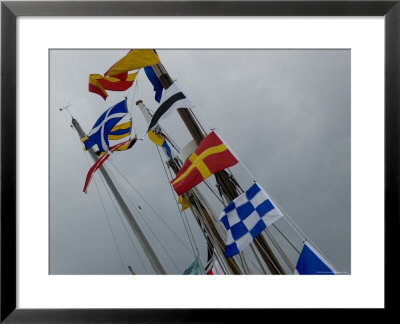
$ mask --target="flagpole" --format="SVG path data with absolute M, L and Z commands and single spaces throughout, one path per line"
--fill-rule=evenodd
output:
M 111 178 L 105 169 L 104 166 L 100 166 L 99 170 L 100 170 L 103 176 L 115 198 L 117 202 L 120 206 L 131 228 L 136 235 L 137 238 L 148 258 L 156 274 L 166 274 L 166 272 L 153 250 L 132 214 L 113 182 Z M 86 135 L 80 126 L 76 119 L 72 118 L 72 124 L 78 133 L 81 139 L 87 136 Z M 97 161 L 98 157 L 94 152 L 92 148 L 88 150 L 93 160 Z
M 255 239 L 255 246 L 272 274 L 285 274 L 285 272 L 265 239 L 262 235 L 258 235 Z M 199 145 L 201 141 L 205 136 L 195 119 L 188 109 L 176 109 L 197 145 Z M 216 173 L 215 176 L 216 180 L 220 187 L 224 195 L 229 201 L 233 201 L 239 194 L 236 186 L 225 170 Z M 161 62 L 152 66 L 153 70 L 159 79 L 164 89 L 169 88 L 173 82 L 167 71 Z

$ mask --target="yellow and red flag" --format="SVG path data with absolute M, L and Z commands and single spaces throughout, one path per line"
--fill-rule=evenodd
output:
M 211 132 L 208 136 L 203 139 L 198 147 L 192 155 L 188 158 L 171 183 L 174 189 L 178 195 L 181 195 L 203 181 L 210 176 L 224 169 L 232 166 L 238 163 L 238 159 L 232 154 L 215 132 Z
M 99 74 L 89 74 L 89 92 L 97 93 L 105 100 L 108 95 L 106 90 L 119 91 L 124 91 L 131 87 L 137 75 L 137 71 L 136 73 L 129 74 L 127 72 L 123 73 L 110 76 L 103 76 Z
M 161 61 L 158 56 L 153 49 L 132 49 L 122 58 L 113 65 L 104 75 L 107 76 L 111 76 L 122 73 L 130 71 L 139 69 L 144 67 L 153 65 L 157 64 Z

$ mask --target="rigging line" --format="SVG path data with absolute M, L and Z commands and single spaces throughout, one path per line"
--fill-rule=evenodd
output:
M 194 236 L 189 223 L 188 220 L 187 216 L 185 212 L 182 213 L 179 207 L 179 205 L 175 197 L 171 184 L 169 183 L 170 188 L 173 198 L 175 201 L 183 224 L 190 243 L 193 250 L 194 255 L 200 255 Z M 162 163 L 167 179 L 171 179 L 168 176 L 164 163 Z M 161 155 L 159 151 L 159 150 L 158 146 L 157 149 L 159 156 L 162 162 L 162 160 Z M 172 178 L 171 170 L 169 168 L 170 176 Z
M 219 225 L 222 225 L 221 221 L 220 223 L 218 216 L 220 215 L 215 211 L 215 204 L 211 205 L 212 204 L 207 204 L 207 208 L 206 206 L 204 206 L 210 215 L 210 217 L 212 220 L 215 227 L 219 227 L 222 229 L 220 230 L 225 230 L 224 228 Z M 210 202 L 212 197 L 208 191 L 202 192 L 201 187 L 199 187 L 198 189 L 197 187 L 197 192 L 203 197 L 205 201 Z M 219 210 L 222 210 L 225 206 L 223 205 L 221 209 L 219 207 Z
M 120 249 L 119 248 L 116 239 L 115 234 L 112 228 L 111 223 L 109 219 L 109 216 L 105 207 L 103 199 L 101 199 L 101 197 L 99 187 L 96 179 L 94 179 L 96 190 L 97 193 L 103 209 L 112 237 L 116 248 L 120 259 L 123 272 L 125 272 L 125 266 L 126 266 L 123 260 Z M 90 162 L 87 155 L 85 153 L 86 161 L 88 162 L 89 168 L 90 166 Z
M 239 252 L 238 256 L 239 256 L 240 259 L 244 269 L 246 270 L 244 271 L 248 273 L 246 274 L 250 274 L 250 270 L 247 263 L 246 262 L 244 257 L 243 256 L 243 252 Z
M 210 219 L 214 227 L 214 231 L 211 227 L 211 224 L 207 223 L 209 222 L 204 222 L 204 224 L 211 236 L 215 230 L 221 238 L 222 242 L 226 240 L 226 234 L 225 229 L 222 224 L 221 222 L 220 222 L 211 215 L 210 214 Z M 217 238 L 215 238 L 213 243 L 215 244 L 213 245 L 219 246 L 222 253 L 225 247 L 225 245 L 224 244 L 219 242 Z M 195 198 L 195 203 L 199 211 L 201 211 L 200 202 L 201 204 L 200 200 L 196 195 Z M 210 212 L 206 206 L 204 206 L 205 209 L 209 212 Z
M 127 180 L 111 161 L 108 162 L 110 162 L 109 165 L 111 165 L 114 169 L 125 181 L 138 195 L 149 207 L 155 214 L 164 224 L 169 230 L 184 246 L 187 250 L 191 253 L 190 249 L 187 247 L 186 243 L 181 240 L 181 239 L 164 220 L 156 211 L 146 200 L 134 186 Z
M 134 104 L 134 101 L 136 94 L 137 96 L 138 90 L 139 75 L 140 69 L 135 79 L 133 90 L 132 91 L 132 86 L 129 90 L 127 97 L 129 97 L 130 93 L 133 92 L 129 110 L 131 118 L 132 128 L 134 130 L 135 134 L 136 137 L 137 135 L 136 129 L 133 122 L 133 110 L 132 108 Z
M 257 269 L 260 274 L 264 274 L 266 273 L 262 273 L 264 272 L 259 268 L 258 267 L 251 259 L 250 262 L 253 266 L 256 270 Z
M 260 267 L 263 274 L 267 274 L 267 272 L 265 270 L 263 265 L 262 264 L 261 260 L 260 260 L 254 247 L 252 246 L 254 245 L 250 245 L 250 247 Z
M 269 231 L 267 229 L 263 231 L 268 237 L 277 250 L 278 252 L 291 270 L 292 271 L 294 271 L 294 268 L 292 264 L 286 254 Z
M 138 70 L 138 73 L 134 81 L 133 85 L 129 88 L 128 92 L 125 97 L 127 100 L 128 102 L 128 98 L 132 92 L 131 102 L 128 105 L 129 114 L 131 118 L 130 118 L 132 125 L 132 129 L 133 129 L 135 133 L 135 137 L 137 135 L 135 127 L 133 121 L 133 110 L 132 108 L 134 103 L 134 99 L 137 93 L 138 88 L 138 84 L 139 74 L 140 70 Z
M 302 230 L 284 210 L 279 204 L 272 196 L 268 194 L 272 200 L 278 207 L 282 212 L 283 215 L 287 222 L 301 239 L 304 241 L 309 239 L 308 237 Z
M 143 222 L 154 237 L 157 242 L 162 249 L 175 267 L 179 271 L 180 271 L 179 267 L 176 264 L 166 249 L 164 244 L 162 244 L 158 237 L 154 232 L 152 228 L 146 220 L 143 215 L 135 206 L 135 204 L 131 199 L 124 188 L 122 186 L 120 182 L 113 176 L 112 176 L 114 180 L 119 187 L 121 191 L 130 202 L 131 202 L 132 206 L 135 210 Z
M 200 199 L 196 196 L 198 195 L 193 195 L 193 197 L 196 207 L 200 214 L 204 214 L 201 211 L 202 209 L 200 205 Z M 210 221 L 211 219 L 213 226 L 214 224 L 215 229 L 221 237 L 223 237 L 222 236 L 214 218 L 215 217 L 210 216 Z M 202 223 L 207 229 L 209 233 L 211 233 L 213 232 L 208 222 L 202 222 Z M 218 243 L 218 247 L 219 245 L 222 249 L 222 245 Z M 208 210 L 205 205 L 204 207 L 203 205 L 204 209 Z
M 239 162 L 245 170 L 250 176 L 253 180 L 255 182 L 257 182 L 256 178 L 250 171 L 246 166 L 240 159 Z
M 214 206 L 208 205 L 207 208 L 205 207 L 208 211 L 210 214 L 210 219 L 212 220 L 213 224 L 221 237 L 222 238 L 225 240 L 226 238 L 226 230 L 222 223 L 220 221 L 218 217 L 219 216 L 215 211 Z M 223 205 L 223 207 L 224 209 L 226 205 Z M 200 189 L 199 192 L 201 195 Z
M 281 235 L 289 244 L 290 245 L 291 245 L 294 250 L 299 254 L 301 253 L 293 244 L 282 232 L 275 224 L 272 224 L 272 225 Z
M 180 209 L 179 204 L 175 198 L 175 197 L 171 187 L 170 189 L 172 193 L 174 201 L 175 200 L 177 208 L 179 213 L 187 235 L 193 251 L 193 254 L 196 255 L 195 249 L 196 250 L 198 254 L 198 249 L 195 243 L 195 241 L 194 236 L 192 232 L 187 229 L 190 228 L 186 213 L 183 210 L 183 213 Z M 164 170 L 167 175 L 167 170 L 164 169 Z M 182 214 L 184 214 L 185 217 L 184 218 Z M 171 176 L 171 172 L 169 169 L 170 174 Z M 168 174 L 167 177 L 168 179 Z M 185 221 L 186 219 L 186 223 Z
M 170 255 L 167 250 L 165 250 L 164 246 L 161 242 L 158 237 L 154 232 L 152 228 L 155 226 L 150 226 L 150 225 L 146 220 L 143 215 L 136 207 L 136 205 L 123 187 L 121 183 L 114 177 L 116 182 L 119 186 L 121 190 L 124 194 L 127 199 L 131 202 L 133 207 L 142 220 L 154 237 L 167 256 L 169 257 L 170 261 L 174 264 L 178 271 L 180 271 L 179 267 L 175 263 Z
M 208 236 L 211 242 L 216 249 L 217 255 L 220 254 L 224 256 L 224 247 L 226 247 L 222 245 L 223 243 L 219 244 L 221 243 L 213 236 L 213 232 L 208 223 L 206 222 L 202 222 L 203 226 L 207 230 Z M 198 198 L 194 194 L 194 201 L 196 206 L 200 213 L 201 209 L 199 203 L 200 203 Z M 234 265 L 239 272 L 242 270 L 235 263 Z M 227 262 L 226 258 L 222 258 L 223 262 L 221 264 L 227 263 Z M 219 234 L 218 229 L 219 228 L 215 227 L 215 228 Z M 213 218 L 210 219 L 214 222 Z M 228 265 L 227 268 L 229 268 Z
M 212 194 L 217 198 L 218 202 L 219 200 L 224 207 L 225 205 L 223 201 L 213 189 L 209 183 L 205 180 L 203 180 L 204 183 L 212 193 Z
M 160 127 L 158 123 L 155 129 L 156 130 L 158 130 L 165 138 L 169 143 L 176 151 L 179 155 L 181 149 L 180 148 L 178 144 L 177 146 L 177 143 L 173 141 L 169 135 L 165 132 L 165 130 Z M 151 115 L 153 115 L 150 112 L 148 113 Z M 146 107 L 148 111 L 150 110 Z
M 223 274 L 230 274 L 229 268 L 226 266 L 225 262 L 226 262 L 224 258 L 222 257 L 221 256 L 219 253 L 215 253 L 216 259 L 219 263 L 219 265 L 221 268 L 223 272 Z M 214 251 L 216 252 L 215 249 Z
M 329 262 L 332 267 L 333 267 L 333 263 L 324 255 L 324 253 L 319 250 L 317 246 L 301 229 L 288 215 L 279 205 L 280 204 L 276 203 L 277 205 L 281 210 L 284 215 L 284 217 L 287 222 L 292 228 L 299 236 L 302 240 L 304 244 L 305 241 L 307 241 L 311 242 L 313 246 L 321 255 L 323 257 Z M 302 236 L 298 233 L 301 232 L 303 236 Z M 296 226 L 298 229 L 298 231 L 296 231 Z M 298 251 L 297 248 L 296 251 Z
M 130 97 L 129 96 L 132 92 L 133 97 L 133 99 L 135 95 L 137 90 L 137 83 L 139 78 L 139 74 L 140 70 L 138 70 L 137 74 L 134 80 L 133 87 L 132 85 L 129 89 L 126 97 Z M 131 107 L 133 106 L 133 100 L 132 98 Z
M 164 129 L 163 129 L 158 123 L 155 128 L 155 130 L 159 131 L 165 138 L 170 145 L 175 149 L 178 154 L 180 153 L 180 148 L 178 144 L 174 141 L 172 139 Z M 149 108 L 145 107 L 149 115 L 152 117 L 154 114 Z M 182 162 L 181 160 L 180 162 Z
M 106 189 L 106 193 L 107 192 L 114 207 L 118 215 L 122 226 L 126 232 L 128 237 L 130 241 L 132 246 L 136 252 L 137 256 L 139 257 L 139 261 L 140 261 L 146 273 L 148 273 L 148 269 L 143 261 L 141 256 L 135 244 L 134 243 L 130 233 L 128 230 L 126 223 L 124 223 L 123 219 L 122 219 L 120 211 L 117 207 L 108 187 L 105 183 L 105 181 L 102 176 L 101 178 L 103 183 L 103 185 Z
M 195 119 L 197 123 L 200 127 L 204 134 L 208 134 L 207 133 L 202 125 L 202 124 L 199 119 L 191 108 L 188 108 L 191 113 Z M 203 117 L 202 115 L 202 119 L 204 119 Z M 210 127 L 209 129 L 211 129 Z M 207 122 L 206 123 L 207 125 Z
M 265 255 L 268 259 L 273 267 L 274 267 L 278 274 L 280 274 L 280 272 L 274 261 L 270 256 L 269 257 L 268 251 L 265 250 L 263 246 L 264 245 L 262 245 L 257 241 L 253 240 L 254 245 L 255 244 L 259 244 L 257 245 L 262 249 L 260 250 L 264 251 Z M 258 243 L 255 243 L 256 242 Z

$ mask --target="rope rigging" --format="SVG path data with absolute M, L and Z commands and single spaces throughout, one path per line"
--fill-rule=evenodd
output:
M 180 271 L 179 267 L 176 264 L 172 258 L 169 253 L 165 248 L 165 244 L 162 244 L 162 243 L 159 238 L 159 235 L 156 235 L 152 228 L 155 226 L 150 226 L 143 214 L 136 206 L 138 206 L 139 205 L 134 202 L 133 203 L 133 199 L 123 187 L 117 178 L 113 175 L 113 179 L 118 186 L 120 190 L 120 191 L 131 204 L 131 208 L 133 208 L 138 216 L 140 217 L 141 221 L 145 224 L 147 228 L 153 236 L 155 241 L 156 241 L 161 248 L 174 266 L 175 266 L 178 271 Z
M 116 166 L 114 164 L 111 160 L 110 164 L 113 168 L 116 173 L 118 173 L 128 186 L 132 188 L 135 192 L 145 203 L 154 213 L 157 217 L 168 229 L 182 244 L 190 253 L 190 250 L 186 245 L 180 238 L 176 232 L 170 227 L 168 223 L 165 222 L 165 221 L 153 207 L 140 193 L 132 183 L 126 179 Z
M 101 205 L 104 212 L 105 217 L 115 246 L 118 253 L 119 257 L 122 267 L 122 271 L 124 272 L 126 266 L 123 260 L 121 252 L 117 243 L 116 237 L 111 225 L 110 219 L 105 206 L 104 203 L 103 199 L 101 199 L 101 196 L 99 188 L 96 179 L 94 179 L 95 187 L 96 187 L 96 191 L 100 201 L 101 201 Z M 89 166 L 90 168 L 90 162 L 87 155 L 85 154 L 86 159 L 87 163 Z

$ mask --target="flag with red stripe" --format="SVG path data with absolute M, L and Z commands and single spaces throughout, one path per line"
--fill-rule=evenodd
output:
M 129 74 L 127 72 L 123 73 L 111 76 L 103 76 L 99 74 L 89 74 L 89 92 L 95 93 L 101 96 L 105 101 L 108 95 L 106 90 L 117 91 L 125 91 L 131 87 L 137 75 L 137 71 L 136 73 Z
M 215 132 L 212 132 L 203 139 L 198 147 L 192 155 L 188 158 L 171 183 L 178 196 L 189 190 L 210 176 L 224 169 L 232 166 L 238 163 L 238 160 L 221 140 Z
M 101 166 L 110 156 L 110 155 L 109 151 L 99 158 L 98 159 L 89 170 L 86 179 L 83 191 L 87 194 L 87 188 L 90 183 L 91 180 L 93 175 Z M 116 150 L 120 147 L 129 143 L 132 140 L 127 140 L 111 147 L 110 148 L 110 152 L 112 152 Z

